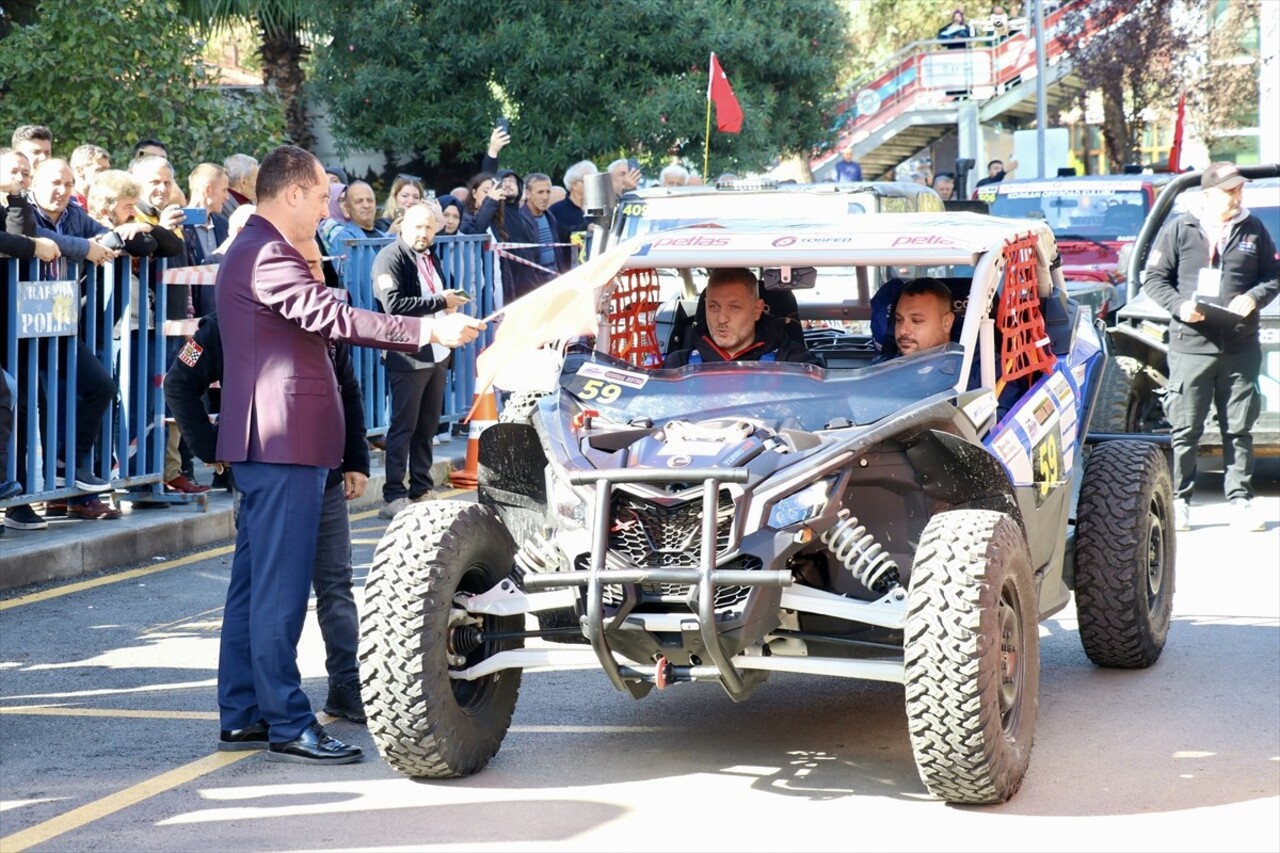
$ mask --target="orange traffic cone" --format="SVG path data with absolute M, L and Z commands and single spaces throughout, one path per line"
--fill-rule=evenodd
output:
M 471 412 L 467 420 L 469 425 L 468 442 L 464 469 L 450 473 L 450 480 L 453 487 L 459 489 L 476 489 L 478 482 L 478 461 L 479 439 L 484 430 L 498 422 L 498 415 L 494 393 L 491 387 L 482 394 L 477 394 Z

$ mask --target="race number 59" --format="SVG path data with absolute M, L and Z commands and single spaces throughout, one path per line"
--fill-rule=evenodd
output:
M 1056 424 L 1036 446 L 1033 452 L 1034 480 L 1037 487 L 1038 498 L 1044 500 L 1055 486 L 1059 485 L 1062 479 L 1062 453 L 1060 431 Z
M 578 395 L 580 399 L 589 401 L 594 400 L 607 404 L 615 403 L 623 392 L 621 386 L 596 379 L 589 379 L 584 382 L 582 389 Z

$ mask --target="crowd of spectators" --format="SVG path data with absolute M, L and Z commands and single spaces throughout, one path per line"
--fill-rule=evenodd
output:
M 91 142 L 75 146 L 67 159 L 54 157 L 55 140 L 49 128 L 30 124 L 13 131 L 10 147 L 0 148 L 0 200 L 5 227 L 0 239 L 0 255 L 39 261 L 41 278 L 66 277 L 69 261 L 97 267 L 127 257 L 130 316 L 116 321 L 112 336 L 129 335 L 138 347 L 140 298 L 154 304 L 152 291 L 140 292 L 138 264 L 152 257 L 165 259 L 167 268 L 214 266 L 254 209 L 259 163 L 254 156 L 240 152 L 196 165 L 181 183 L 162 139 L 139 140 L 128 163 L 116 167 L 107 148 Z M 490 234 L 497 255 L 496 298 L 503 303 L 519 298 L 572 266 L 585 230 L 584 179 L 601 171 L 589 160 L 573 163 L 563 172 L 560 186 L 545 172 L 522 175 L 500 166 L 500 155 L 512 139 L 504 126 L 492 131 L 480 170 L 465 184 L 438 195 L 416 175 L 397 174 L 381 203 L 369 182 L 351 179 L 340 165 L 326 168 L 330 184 L 328 214 L 319 225 L 316 243 L 325 258 L 326 284 L 338 285 L 351 240 L 403 236 L 407 212 L 422 207 L 415 233 L 429 232 L 428 255 L 434 258 L 434 236 Z M 8 507 L 3 527 L 30 530 L 46 528 L 49 515 L 108 520 L 122 517 L 106 474 L 121 462 L 105 463 L 94 451 L 102 445 L 103 416 L 127 383 L 81 336 L 58 338 L 57 362 L 65 364 L 68 345 L 77 348 L 75 454 L 70 467 L 78 495 L 64 501 L 46 501 L 42 515 L 32 503 Z M 24 396 L 13 391 L 30 342 L 22 340 L 16 364 L 5 363 L 0 395 L 0 478 L 7 469 L 8 437 L 16 429 L 19 461 L 28 458 Z M 191 495 L 232 484 L 226 472 L 218 472 L 210 485 L 197 482 L 193 456 L 179 430 L 169 426 L 165 439 L 163 491 Z M 196 320 L 214 312 L 212 288 L 187 285 L 170 288 L 166 320 Z M 619 158 L 606 166 L 616 196 L 641 186 L 645 179 L 635 159 Z M 663 187 L 697 186 L 702 179 L 683 165 L 672 164 L 652 182 Z M 59 380 L 48 374 L 46 347 L 38 347 L 41 373 L 38 405 L 42 416 Z M 24 483 L 25 465 L 18 464 L 17 480 L 0 479 L 0 500 L 35 491 L 36 484 Z M 58 455 L 58 486 L 66 483 L 62 457 L 65 435 L 39 436 L 41 453 Z M 171 365 L 189 343 L 185 335 L 169 337 L 166 363 Z M 439 292 L 439 282 L 424 271 L 420 285 L 428 295 Z M 216 388 L 204 398 L 210 412 L 217 412 Z M 448 426 L 437 427 L 433 444 L 448 440 Z M 125 405 L 135 406 L 139 389 L 131 386 Z M 80 317 L 82 331 L 99 318 Z M 422 460 L 422 452 L 410 448 L 410 458 Z M 393 486 L 391 500 L 404 495 Z M 420 498 L 421 475 L 413 495 Z

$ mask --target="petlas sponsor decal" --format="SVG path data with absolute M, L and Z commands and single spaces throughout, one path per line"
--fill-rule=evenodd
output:
M 650 244 L 653 249 L 668 248 L 703 248 L 722 247 L 730 244 L 730 237 L 715 237 L 696 235 L 693 236 L 659 238 Z

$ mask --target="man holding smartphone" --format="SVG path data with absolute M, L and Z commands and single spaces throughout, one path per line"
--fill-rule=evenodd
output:
M 426 345 L 415 353 L 383 352 L 391 400 L 391 418 L 386 443 L 384 503 L 379 516 L 392 519 L 410 503 L 432 497 L 432 439 L 438 429 L 447 382 L 447 370 L 452 357 L 449 348 L 439 345 Z M 426 202 L 406 209 L 399 237 L 379 252 L 371 269 L 375 293 L 385 313 L 419 317 L 452 312 L 470 302 L 462 291 L 445 289 L 442 272 L 429 248 L 443 224 L 438 205 Z
M 227 219 L 221 212 L 229 197 L 229 178 L 224 168 L 216 163 L 204 162 L 196 166 L 189 175 L 189 207 L 183 208 L 184 214 L 183 230 L 187 249 L 186 254 L 187 263 L 193 266 L 217 263 L 216 250 L 227 239 L 229 228 Z M 212 304 L 200 306 L 198 297 L 204 294 L 197 294 L 196 316 L 202 316 L 214 310 Z M 212 299 L 212 292 L 207 296 Z

